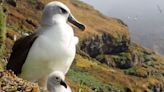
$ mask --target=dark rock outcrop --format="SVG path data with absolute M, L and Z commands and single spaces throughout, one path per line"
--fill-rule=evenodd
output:
M 121 52 L 126 51 L 129 49 L 130 40 L 125 39 L 127 38 L 121 37 L 119 40 L 119 38 L 117 39 L 113 38 L 113 36 L 109 34 L 104 32 L 105 33 L 103 33 L 100 35 L 96 35 L 86 39 L 82 41 L 80 45 L 82 47 L 80 47 L 82 51 L 86 52 L 87 54 L 94 58 L 98 55 L 103 54 L 108 54 L 117 53 Z
M 143 48 L 138 45 L 134 43 L 131 43 L 130 40 L 123 36 L 122 37 L 118 37 L 117 39 L 113 37 L 114 36 L 109 34 L 109 33 L 104 32 L 99 35 L 92 36 L 84 40 L 80 43 L 80 48 L 83 52 L 87 54 L 91 57 L 94 58 L 100 62 L 103 63 L 107 64 L 110 67 L 117 67 L 123 69 L 131 68 L 132 67 L 138 64 L 142 64 L 140 63 L 147 64 L 145 65 L 151 64 L 152 61 L 156 61 L 156 58 L 154 58 L 155 53 L 147 49 Z
M 17 6 L 16 0 L 6 0 L 6 2 L 15 7 Z

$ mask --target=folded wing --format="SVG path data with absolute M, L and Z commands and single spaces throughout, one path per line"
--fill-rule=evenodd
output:
M 24 37 L 23 37 L 16 41 L 12 49 L 12 52 L 7 65 L 7 70 L 10 70 L 15 71 L 13 72 L 17 75 L 21 73 L 21 71 L 23 64 L 24 64 L 27 57 L 29 51 L 32 45 L 38 36 L 37 33 L 34 33 L 28 36 Z

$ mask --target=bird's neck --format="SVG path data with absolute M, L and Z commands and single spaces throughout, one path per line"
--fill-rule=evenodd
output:
M 49 41 L 52 40 L 54 40 L 55 38 L 56 42 L 62 42 L 69 45 L 70 40 L 71 40 L 74 35 L 73 30 L 69 24 L 62 22 L 64 23 L 58 23 L 52 26 L 41 26 L 40 30 L 38 32 L 39 34 L 50 39 Z

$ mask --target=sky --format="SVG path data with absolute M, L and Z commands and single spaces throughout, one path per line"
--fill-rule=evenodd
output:
M 155 47 L 152 45 L 158 45 L 162 41 L 163 44 L 164 42 L 164 0 L 82 0 L 80 1 L 86 2 L 91 5 L 95 8 L 103 13 L 104 15 L 121 19 L 127 24 L 128 24 L 129 30 L 131 34 L 132 39 L 137 42 L 147 47 L 151 48 Z M 158 41 L 158 43 L 152 42 L 153 41 Z M 156 48 L 160 46 L 155 46 Z

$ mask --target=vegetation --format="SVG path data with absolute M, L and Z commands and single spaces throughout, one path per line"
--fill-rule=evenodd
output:
M 86 4 L 76 0 L 58 0 L 68 5 L 72 12 L 78 20 L 86 24 L 87 28 L 85 32 L 75 31 L 76 35 L 80 38 L 80 42 L 75 60 L 67 76 L 67 82 L 75 92 L 136 92 L 157 92 L 153 90 L 159 89 L 161 92 L 164 91 L 164 59 L 162 58 L 151 50 L 146 49 L 135 43 L 131 42 L 130 36 L 126 24 L 121 20 L 108 17 L 104 16 L 90 6 Z M 31 0 L 22 0 L 17 3 L 18 7 L 10 7 L 10 5 L 6 3 L 3 4 L 9 9 L 7 10 L 9 14 L 7 20 L 7 35 L 5 43 L 7 43 L 6 48 L 10 53 L 13 42 L 14 35 L 20 37 L 23 32 L 34 32 L 39 24 L 42 10 L 32 6 L 39 3 L 39 2 L 43 4 L 43 7 L 47 3 L 54 0 L 37 0 L 39 1 Z M 0 29 L 5 29 L 4 15 L 1 8 L 0 17 Z M 3 30 L 0 35 L 1 39 L 4 46 L 5 31 Z M 4 65 L 0 63 L 0 69 L 4 70 Z M 23 6 L 19 5 L 23 4 Z
M 96 92 L 112 92 L 110 91 L 117 92 L 124 92 L 124 88 L 120 85 L 119 84 L 111 83 L 107 81 L 108 82 L 104 82 L 98 78 L 97 79 L 97 75 L 99 75 L 99 73 L 95 73 L 93 74 L 96 70 L 93 69 L 93 73 L 89 70 L 92 70 L 91 67 L 91 66 L 96 68 L 97 69 L 101 69 L 99 70 L 104 71 L 102 73 L 107 71 L 108 69 L 109 68 L 105 68 L 100 65 L 102 64 L 98 65 L 97 66 L 98 62 L 96 61 L 92 62 L 94 61 L 91 59 L 84 58 L 79 55 L 77 55 L 76 60 L 75 59 L 74 63 L 69 71 L 68 75 L 66 76 L 72 81 L 76 83 L 77 83 L 78 87 L 79 88 L 75 88 L 73 89 L 81 90 L 83 92 L 87 92 L 85 91 L 90 92 L 95 91 Z M 91 91 L 88 90 L 87 88 L 91 89 Z M 89 71 L 90 71 L 91 72 L 87 72 Z
M 78 7 L 88 9 L 93 9 L 93 7 L 89 6 L 88 5 L 88 4 L 81 2 L 83 1 L 75 0 L 70 0 L 72 4 Z
M 37 0 L 27 0 L 30 4 L 34 5 L 37 4 Z
M 3 11 L 3 9 L 0 5 L 0 56 L 2 59 L 3 55 L 3 54 L 5 51 L 4 52 L 5 47 L 5 43 L 6 29 L 6 17 Z
M 13 72 L 9 71 L 3 71 L 5 72 L 0 72 L 0 91 L 3 92 L 37 92 L 39 91 L 38 86 L 37 84 L 31 83 L 24 80 L 15 76 Z

